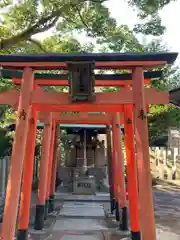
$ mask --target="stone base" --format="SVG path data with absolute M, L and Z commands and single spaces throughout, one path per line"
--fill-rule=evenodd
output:
M 131 230 L 131 239 L 134 240 L 141 240 L 141 233 L 139 232 L 132 232 Z
M 119 223 L 120 219 L 119 209 L 119 205 L 118 201 L 115 200 L 115 211 L 116 221 L 118 221 Z
M 48 215 L 48 210 L 49 200 L 46 200 L 45 203 L 44 216 L 44 220 L 46 220 Z
M 127 231 L 128 229 L 128 220 L 127 207 L 125 207 L 121 209 L 121 214 L 120 229 L 123 231 Z
M 28 229 L 25 230 L 19 229 L 17 233 L 17 240 L 28 240 Z
M 34 229 L 37 230 L 42 230 L 44 227 L 44 219 L 45 209 L 45 205 L 37 205 L 36 208 L 36 213 L 35 218 Z
M 49 198 L 48 211 L 48 213 L 50 213 L 54 211 L 55 207 L 54 200 L 55 196 L 53 195 L 52 194 Z

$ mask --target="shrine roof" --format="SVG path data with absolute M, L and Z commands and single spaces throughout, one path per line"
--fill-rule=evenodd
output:
M 95 74 L 95 79 L 98 80 L 131 80 L 132 78 L 132 74 L 128 73 L 124 73 L 126 74 Z M 35 79 L 52 80 L 57 80 L 62 81 L 60 80 L 68 79 L 68 74 L 62 74 L 44 73 L 35 73 Z M 18 71 L 12 70 L 2 69 L 0 73 L 0 75 L 1 77 L 6 79 L 15 78 L 19 78 L 21 79 L 23 74 L 22 71 Z M 144 72 L 144 78 L 146 79 L 161 78 L 163 74 L 163 72 L 161 71 L 147 71 L 149 72 Z
M 0 55 L 0 62 L 49 62 L 53 62 L 82 61 L 99 61 L 103 62 L 110 61 L 166 61 L 169 63 L 173 63 L 176 59 L 178 54 L 174 52 L 147 52 L 149 53 L 143 52 L 133 52 L 131 53 L 128 52 L 124 53 L 69 53 L 63 54 L 65 53 L 57 54 L 59 53 L 45 54 L 18 54 L 4 55 Z
M 173 89 L 169 91 L 170 95 L 170 102 L 175 105 L 179 107 L 180 107 L 180 86 L 179 88 Z
M 101 124 L 60 124 L 60 129 L 63 129 L 67 131 L 67 134 L 75 134 L 80 132 L 84 130 L 85 130 L 98 133 L 99 134 L 106 134 L 106 127 L 108 126 Z M 122 129 L 122 127 L 125 125 L 120 125 Z
M 108 126 L 101 124 L 62 124 L 64 123 L 58 125 L 60 125 L 60 128 L 65 129 L 81 128 L 86 129 L 104 129 Z M 44 125 L 44 123 L 42 123 L 38 122 L 38 127 L 43 127 Z M 121 124 L 121 127 L 125 126 Z
M 66 124 L 60 123 L 62 124 L 59 124 L 61 130 L 66 130 L 67 132 L 67 134 L 76 134 L 83 130 L 87 130 L 97 132 L 99 134 L 105 134 L 106 132 L 106 125 L 96 124 Z M 40 123 L 40 121 L 37 125 L 38 128 L 42 128 L 44 127 L 44 123 Z
M 95 128 L 100 129 L 105 129 L 106 127 L 106 125 L 96 124 L 62 124 L 64 123 L 58 125 L 60 125 L 60 128 L 64 129 L 71 128 L 77 128 L 92 129 L 90 128 L 97 129 Z M 41 127 L 45 126 L 44 125 L 44 123 L 42 123 L 38 122 L 38 126 Z
M 65 124 L 61 123 L 60 125 L 59 123 L 60 129 L 67 130 L 69 130 L 71 132 L 77 132 L 78 129 L 78 132 L 81 128 L 81 130 L 85 129 L 87 130 L 89 130 L 87 129 L 96 131 L 97 130 L 99 132 L 105 133 L 106 127 L 106 125 L 100 124 Z M 8 131 L 14 131 L 16 127 L 16 124 L 12 123 L 14 124 L 10 124 L 7 128 Z M 38 121 L 37 124 L 37 128 L 41 128 L 40 129 L 44 127 L 44 123 L 42 123 Z
M 65 129 L 70 128 L 77 128 L 92 129 L 102 129 L 106 128 L 106 125 L 96 124 L 60 124 L 60 128 L 67 128 Z
M 138 62 L 143 65 L 142 63 L 149 62 L 161 62 L 164 64 L 172 64 L 176 60 L 178 53 L 172 52 L 147 52 L 149 53 L 141 52 L 135 52 L 131 53 L 125 52 L 127 53 L 77 53 L 62 54 L 55 53 L 47 54 L 27 54 L 5 55 L 0 55 L 0 65 L 6 68 L 10 68 L 21 69 L 26 66 L 30 66 L 37 69 L 67 69 L 66 63 L 69 62 L 96 61 L 96 68 L 104 68 L 119 69 L 121 61 L 121 67 L 128 64 L 122 64 L 125 62 L 129 62 L 129 66 L 133 66 L 134 62 Z

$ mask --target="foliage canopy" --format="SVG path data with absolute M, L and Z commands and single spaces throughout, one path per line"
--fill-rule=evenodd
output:
M 165 26 L 162 26 L 158 11 L 174 0 L 125 0 L 129 5 L 129 7 L 135 8 L 138 12 L 139 19 L 142 20 L 132 30 L 126 25 L 122 24 L 118 25 L 115 19 L 111 17 L 109 10 L 105 4 L 106 0 L 19 0 L 15 1 L 11 0 L 2 0 L 0 3 L 0 54 L 23 53 L 62 52 L 91 52 L 95 51 L 122 52 L 131 51 L 131 52 L 156 51 L 168 50 L 166 46 L 162 46 L 160 40 L 153 40 L 148 44 L 143 44 L 138 41 L 136 33 L 142 33 L 143 35 L 160 36 L 165 32 Z M 179 111 L 172 106 L 151 106 L 151 114 L 149 118 L 150 134 L 150 140 L 155 138 L 162 134 L 167 132 L 167 128 L 171 125 L 179 127 L 180 121 Z M 165 71 L 165 81 L 153 81 L 152 85 L 159 89 L 169 89 L 180 83 L 174 80 L 179 80 L 179 70 L 174 67 L 168 67 Z M 0 106 L 1 126 L 4 128 L 9 122 L 13 115 L 12 110 L 7 106 Z M 0 90 L 9 87 L 14 87 L 10 81 L 4 81 L 3 78 L 0 82 Z M 37 37 L 39 33 L 44 33 L 44 39 Z M 52 88 L 58 91 L 62 89 L 56 88 Z M 81 41 L 82 38 L 88 41 Z M 110 89 L 113 91 L 118 89 Z

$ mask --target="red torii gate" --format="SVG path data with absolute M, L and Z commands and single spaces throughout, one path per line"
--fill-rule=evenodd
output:
M 104 75 L 96 75 L 96 78 L 102 80 L 96 80 L 95 85 L 98 86 L 109 86 L 111 81 L 111 86 L 118 86 L 127 87 L 132 85 L 132 80 L 128 80 L 132 78 L 132 74 L 119 74 L 113 75 L 107 74 L 109 75 L 102 74 Z M 105 116 L 96 114 L 90 115 L 85 119 L 85 113 L 77 117 L 72 115 L 68 118 L 62 115 L 61 115 L 60 119 L 62 123 L 68 123 L 72 122 L 77 123 L 88 123 L 92 124 L 94 123 L 111 124 L 112 120 L 112 116 Z M 69 76 L 65 75 L 59 74 L 36 74 L 35 79 L 36 84 L 48 86 L 47 85 L 54 85 L 62 86 L 63 84 L 67 85 L 68 81 L 63 79 L 67 78 Z M 139 222 L 138 215 L 133 213 L 133 211 L 137 212 L 137 210 L 131 208 L 131 219 L 134 219 L 134 227 L 132 224 L 131 230 L 135 232 L 139 232 Z M 161 76 L 162 72 L 147 72 L 143 75 L 147 78 L 152 77 L 156 78 Z M 116 189 L 116 218 L 119 222 L 119 199 L 118 194 Z M 39 214 L 38 214 L 35 222 L 35 226 L 38 230 L 43 228 L 43 221 L 41 217 L 41 223 L 39 223 Z M 131 206 L 131 201 L 135 202 L 135 194 L 133 194 L 136 190 L 135 183 L 135 178 L 133 179 L 134 185 L 132 189 L 133 198 L 130 198 L 130 204 Z M 120 228 L 127 229 L 127 225 L 126 216 L 128 214 L 124 214 L 124 218 L 122 218 L 124 225 Z M 18 85 L 21 83 L 21 79 L 13 78 L 13 82 Z M 53 113 L 53 119 L 59 120 L 58 113 Z M 151 79 L 148 79 L 143 82 L 149 85 Z M 119 110 L 123 111 L 123 106 L 119 107 Z M 45 200 L 48 202 L 48 192 Z M 17 78 L 17 72 L 14 72 L 14 74 Z M 27 190 L 28 186 L 26 186 L 26 196 L 27 194 Z M 26 203 L 26 208 L 30 205 Z M 48 167 L 51 168 L 51 162 Z M 50 175 L 47 180 L 50 181 Z M 108 80 L 112 78 L 116 80 Z M 53 78 L 57 79 L 54 82 Z M 121 121 L 124 116 L 121 116 Z M 42 92 L 41 88 L 38 90 Z M 28 226 L 26 222 L 26 229 Z M 118 80 L 119 79 L 126 79 L 124 80 Z M 20 220 L 24 223 L 23 219 Z M 51 200 L 53 197 L 51 194 Z M 49 117 L 46 115 L 47 119 Z M 47 184 L 50 186 L 50 183 Z M 25 218 L 28 219 L 28 216 Z M 13 76 L 11 72 L 10 74 Z M 42 120 L 46 121 L 45 119 Z M 41 116 L 40 117 L 41 120 Z
M 80 123 L 80 119 L 82 123 L 99 123 L 110 124 L 112 120 L 112 116 L 106 114 L 106 116 L 101 114 L 95 114 L 87 116 L 87 113 L 82 113 L 77 117 L 77 111 L 76 113 L 76 117 L 73 115 L 69 116 L 69 119 L 61 114 L 60 118 L 62 123 L 69 122 Z M 28 229 L 28 225 L 29 213 L 27 209 L 29 209 L 30 202 L 27 197 L 26 201 L 22 200 L 21 209 L 22 214 L 20 214 L 19 229 L 18 239 L 21 239 L 26 237 L 22 237 L 24 233 L 23 229 Z M 118 84 L 122 84 L 122 80 L 117 79 L 126 79 L 123 82 L 124 83 L 123 87 L 128 86 L 127 84 L 132 85 L 132 80 L 128 80 L 132 78 L 132 74 L 125 74 L 107 75 L 96 75 L 96 77 L 101 79 L 101 85 L 107 86 L 106 82 L 109 78 L 116 79 L 115 87 Z M 36 74 L 35 78 L 38 77 L 43 81 L 39 83 L 37 78 L 36 80 L 36 85 L 38 83 L 44 85 L 47 85 L 47 77 L 52 77 L 60 79 L 62 82 L 62 75 L 58 74 Z M 29 169 L 33 169 L 28 164 L 24 171 L 27 171 L 27 174 L 24 174 L 26 177 L 26 183 L 23 182 L 24 195 L 29 196 L 31 191 L 31 187 L 27 183 L 27 175 L 31 176 L 30 172 Z M 132 232 L 139 233 L 139 222 L 138 215 L 133 214 L 133 211 L 137 212 L 137 210 L 133 209 L 130 211 L 131 219 L 134 219 L 134 226 L 131 227 Z M 48 188 L 46 196 L 46 203 L 50 202 L 52 204 L 49 204 L 51 211 L 53 208 L 52 201 L 53 197 L 52 193 L 55 191 L 51 190 L 51 195 L 49 198 L 50 186 L 51 171 L 48 171 Z M 38 214 L 36 215 L 35 228 L 38 229 L 43 229 L 43 220 Z M 161 76 L 162 72 L 146 72 L 144 77 L 152 77 L 156 78 Z M 118 193 L 116 193 L 116 220 L 119 221 L 119 200 Z M 3 71 L 3 77 L 9 77 L 14 75 L 17 76 L 17 74 L 22 76 L 21 72 L 11 72 L 7 71 L 5 76 Z M 124 214 L 124 217 L 122 218 L 124 225 L 120 226 L 123 230 L 127 229 L 127 225 L 126 216 L 128 214 Z M 59 113 L 53 113 L 53 120 L 59 120 Z M 13 82 L 19 85 L 22 79 L 17 79 L 13 78 Z M 51 169 L 52 161 L 52 155 L 49 160 L 49 169 Z M 132 191 L 136 192 L 135 184 L 136 180 L 134 178 L 134 185 Z M 145 80 L 145 84 L 150 84 L 150 79 Z M 56 172 L 54 168 L 53 177 L 54 180 Z M 111 207 L 114 206 L 113 201 L 111 198 Z M 138 201 L 135 201 L 135 193 L 133 199 L 133 203 Z M 43 113 L 38 117 L 41 119 Z M 45 81 L 41 78 L 45 76 Z M 130 198 L 130 206 L 131 204 L 132 198 Z M 119 117 L 122 121 L 123 116 Z M 37 205 L 37 214 L 39 209 Z M 29 163 L 33 161 L 29 159 Z M 28 151 L 28 156 L 31 156 Z M 24 212 L 28 213 L 25 216 Z M 27 192 L 29 188 L 29 195 Z M 48 86 L 49 84 L 49 78 L 48 80 Z M 46 122 L 46 119 L 42 120 Z M 51 154 L 52 152 L 52 146 L 51 148 Z M 52 86 L 54 83 L 52 81 Z M 46 113 L 46 118 L 48 117 Z M 111 176 L 113 174 L 110 172 Z M 44 177 L 42 175 L 42 180 Z M 28 177 L 31 179 L 33 177 Z M 114 85 L 114 82 L 111 83 Z M 109 166 L 112 163 L 110 162 Z M 41 89 L 38 91 L 42 91 Z M 97 80 L 96 83 L 97 86 Z M 32 158 L 33 160 L 33 155 Z M 131 179 L 132 181 L 132 176 Z M 114 192 L 113 195 L 114 197 Z M 42 216 L 42 211 L 41 214 Z M 132 235 L 135 236 L 137 235 Z
M 121 141 L 119 130 L 119 114 L 114 112 L 119 112 L 123 105 L 125 104 L 128 122 L 131 126 L 128 131 L 134 136 L 134 132 L 132 128 L 132 121 L 135 125 L 136 147 L 138 162 L 138 173 L 139 195 L 140 212 L 141 234 L 143 240 L 156 240 L 153 207 L 149 159 L 148 138 L 146 108 L 147 104 L 152 104 L 156 103 L 165 104 L 169 103 L 169 99 L 168 93 L 159 93 L 152 89 L 144 89 L 144 68 L 150 68 L 162 66 L 168 63 L 172 63 L 177 57 L 177 53 L 152 53 L 148 54 L 142 53 L 125 54 L 84 54 L 34 55 L 20 55 L 0 56 L 0 65 L 5 68 L 23 69 L 23 76 L 20 94 L 15 90 L 0 94 L 0 104 L 4 103 L 14 105 L 18 102 L 18 116 L 11 160 L 11 165 L 8 182 L 2 230 L 2 235 L 3 239 L 13 239 L 14 235 L 16 221 L 18 200 L 19 196 L 21 179 L 25 154 L 26 142 L 28 130 L 28 124 L 30 130 L 36 121 L 36 111 L 71 111 L 92 112 L 97 111 L 114 113 L 113 122 L 113 143 L 114 163 L 118 161 L 118 182 L 120 186 L 121 195 L 120 204 L 124 214 L 126 214 L 126 208 L 122 152 L 119 145 Z M 67 94 L 63 93 L 46 93 L 33 88 L 34 84 L 33 70 L 42 69 L 66 69 L 66 62 L 71 61 L 88 61 L 92 60 L 96 62 L 96 68 L 101 69 L 128 69 L 132 70 L 132 89 L 123 89 L 118 93 L 96 93 L 96 101 L 90 104 L 69 104 Z M 44 172 L 47 172 L 49 151 L 50 142 L 52 134 L 52 114 L 49 114 L 48 124 L 45 124 L 44 133 L 43 151 L 44 165 Z M 45 182 L 41 185 L 42 196 L 46 194 L 46 187 L 48 183 L 46 176 Z M 134 106 L 134 119 L 132 119 L 132 110 L 128 110 L 132 103 Z M 134 231 L 131 236 L 139 236 L 139 232 Z M 131 141 L 131 147 L 134 147 L 134 141 Z M 131 152 L 131 161 L 134 161 L 133 157 Z M 28 121 L 31 112 L 31 121 Z M 41 201 L 44 205 L 44 196 Z M 147 209 L 147 201 L 149 204 Z M 115 186 L 119 185 L 115 183 Z

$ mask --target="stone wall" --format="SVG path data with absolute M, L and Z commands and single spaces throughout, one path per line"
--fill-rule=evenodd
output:
M 178 156 L 176 149 L 159 148 L 157 147 L 155 148 L 150 148 L 150 157 L 151 169 L 153 176 L 162 179 L 166 179 L 171 180 L 180 179 L 180 156 Z

